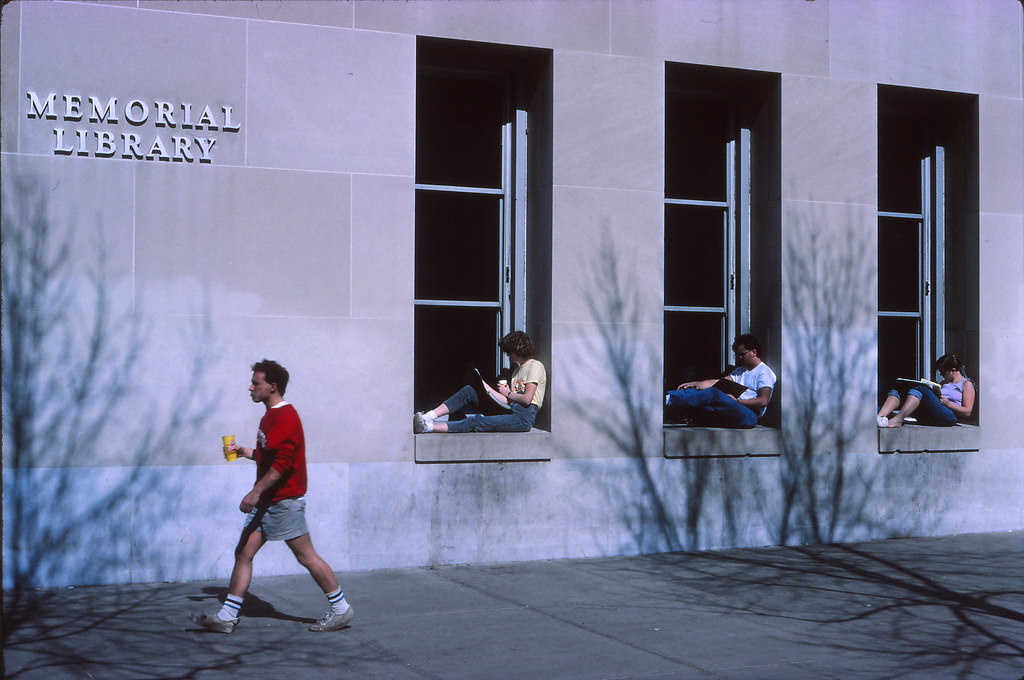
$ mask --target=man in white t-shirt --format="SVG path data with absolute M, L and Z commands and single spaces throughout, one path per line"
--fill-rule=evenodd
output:
M 666 418 L 670 420 L 690 419 L 694 424 L 720 427 L 749 428 L 755 425 L 758 418 L 764 414 L 771 397 L 777 379 L 775 374 L 760 358 L 760 344 L 755 336 L 747 333 L 736 337 L 732 347 L 738 365 L 726 378 L 748 388 L 735 397 L 714 386 L 719 380 L 714 379 L 683 383 L 666 395 Z

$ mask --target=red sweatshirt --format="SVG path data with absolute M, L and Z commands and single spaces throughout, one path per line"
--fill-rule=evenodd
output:
M 263 494 L 261 500 L 265 502 L 275 502 L 283 499 L 303 496 L 307 490 L 307 477 L 304 436 L 303 428 L 296 409 L 289 403 L 283 402 L 276 407 L 268 409 L 260 422 L 254 459 L 257 464 L 257 481 L 273 467 L 282 475 L 281 480 Z

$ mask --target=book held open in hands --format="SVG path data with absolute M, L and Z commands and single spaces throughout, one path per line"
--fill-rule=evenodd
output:
M 721 378 L 712 386 L 738 399 L 749 388 L 736 381 L 726 378 Z
M 898 382 L 913 384 L 930 390 L 938 396 L 941 396 L 941 386 L 940 384 L 925 378 L 916 379 L 906 378 L 897 378 Z
M 490 406 L 490 410 L 494 410 L 498 413 L 504 413 L 511 410 L 511 406 L 506 398 L 488 389 L 478 369 L 473 368 L 473 385 L 478 395 L 478 401 L 482 409 L 486 412 L 488 406 Z

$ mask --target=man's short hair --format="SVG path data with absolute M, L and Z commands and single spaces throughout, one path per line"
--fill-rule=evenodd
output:
M 757 337 L 748 333 L 739 335 L 736 337 L 732 345 L 733 351 L 738 345 L 743 345 L 748 350 L 756 351 L 759 358 L 761 355 L 761 347 Z
M 272 360 L 265 359 L 252 365 L 252 372 L 263 372 L 266 382 L 276 384 L 278 393 L 282 396 L 284 396 L 289 380 L 289 373 L 283 366 Z
M 522 331 L 512 331 L 500 339 L 499 344 L 499 348 L 506 353 L 514 353 L 525 358 L 533 358 L 536 354 L 536 350 L 532 341 L 526 333 Z

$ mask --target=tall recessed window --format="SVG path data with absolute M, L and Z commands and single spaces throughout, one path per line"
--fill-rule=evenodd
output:
M 464 380 L 466 369 L 477 368 L 486 376 L 496 375 L 503 369 L 496 341 L 504 334 L 514 329 L 529 330 L 527 315 L 527 287 L 531 272 L 529 265 L 530 179 L 532 144 L 528 143 L 538 80 L 539 56 L 530 51 L 514 52 L 446 41 L 420 40 L 417 83 L 415 289 L 415 397 L 418 407 L 429 407 L 450 394 Z
M 771 129 L 777 122 L 765 106 L 776 80 L 775 75 L 669 65 L 666 71 L 666 137 L 664 221 L 664 382 L 671 389 L 681 382 L 718 375 L 732 359 L 730 348 L 733 337 L 754 329 L 752 303 L 757 276 L 751 263 L 757 222 L 769 221 L 758 203 L 765 204 L 765 181 L 760 198 L 754 187 L 754 168 L 771 166 L 769 144 L 761 144 L 761 167 L 755 163 L 755 138 L 773 137 Z M 762 277 L 769 278 L 768 266 L 763 266 Z M 762 240 L 772 230 L 762 229 Z
M 897 377 L 935 377 L 932 370 L 935 359 L 949 351 L 957 354 L 971 365 L 976 365 L 976 294 L 976 240 L 971 222 L 971 204 L 975 204 L 971 167 L 976 143 L 970 97 L 894 88 L 880 88 L 878 143 L 878 346 L 879 388 L 883 393 Z

